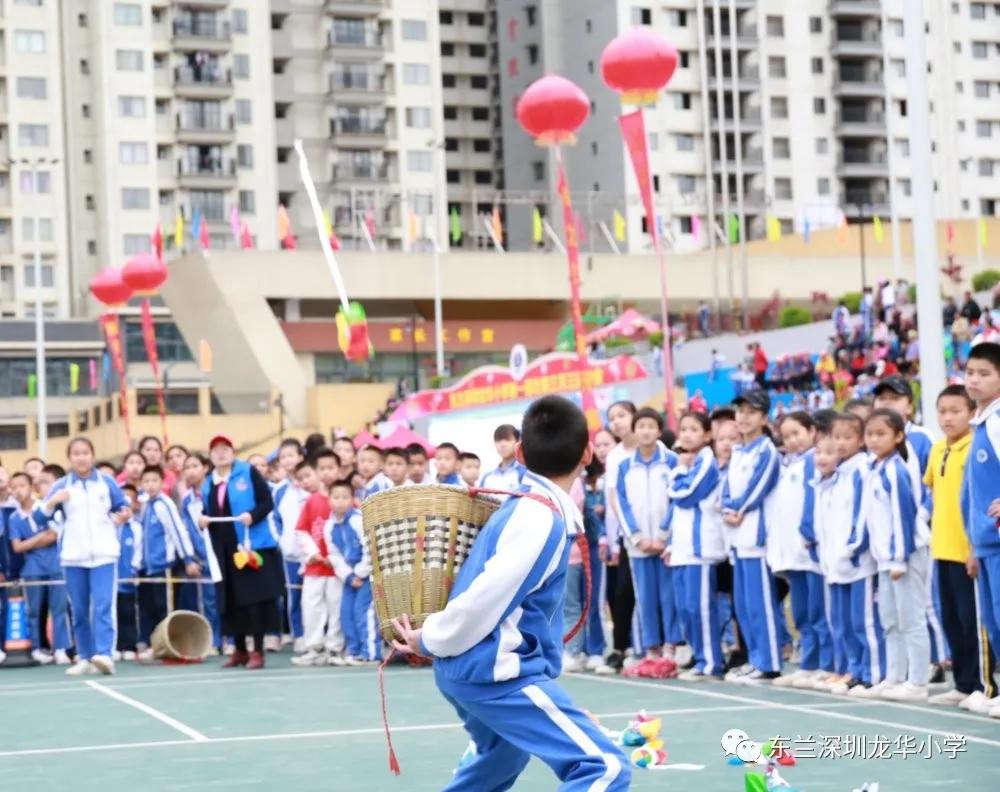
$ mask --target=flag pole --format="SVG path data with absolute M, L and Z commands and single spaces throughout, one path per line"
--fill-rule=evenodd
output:
M 485 215 L 481 215 L 480 218 L 488 233 L 489 237 L 492 241 L 495 248 L 499 253 L 504 254 L 505 250 L 500 240 L 497 236 L 492 226 L 492 223 L 489 217 Z
M 889 202 L 892 240 L 893 272 L 894 282 L 898 282 L 901 276 L 901 245 L 898 210 L 896 197 L 896 171 L 897 161 L 894 154 L 895 144 L 892 115 L 891 100 L 888 88 L 889 82 L 888 77 L 890 69 L 889 47 L 883 46 L 883 56 L 882 61 L 884 94 L 883 103 L 886 128 L 889 186 L 888 198 Z M 889 30 L 887 14 L 885 4 L 881 2 L 881 28 L 883 32 Z
M 549 222 L 547 218 L 543 218 L 542 222 L 547 236 L 557 249 L 564 255 L 566 255 L 566 249 L 562 242 Z
M 984 269 L 984 252 L 983 237 L 985 230 L 985 220 L 981 215 L 977 218 L 975 231 L 977 263 L 977 272 L 982 272 Z
M 621 253 L 621 252 L 612 234 L 604 221 L 599 221 L 599 227 L 610 247 L 616 255 Z
M 721 326 L 721 306 L 718 252 L 715 235 L 712 230 L 716 225 L 716 215 L 714 182 L 712 174 L 710 121 L 709 114 L 709 97 L 707 64 L 708 52 L 705 33 L 705 23 L 704 0 L 697 0 L 699 57 L 702 100 L 703 140 L 705 167 L 705 183 L 709 230 L 709 244 L 712 260 L 713 293 L 716 321 Z
M 728 177 L 728 151 L 725 128 L 726 120 L 725 116 L 724 83 L 722 52 L 722 37 L 720 0 L 713 0 L 713 27 L 715 39 L 714 56 L 717 83 L 716 91 L 719 150 L 722 192 L 723 212 L 727 229 L 730 219 L 730 197 Z M 732 245 L 726 235 L 727 274 L 729 301 L 729 310 L 731 314 L 734 307 L 734 278 Z M 706 152 L 708 158 L 711 152 Z M 734 31 L 729 32 L 734 35 Z
M 734 138 L 736 182 L 737 209 L 740 237 L 739 241 L 741 272 L 741 318 L 743 329 L 749 330 L 748 304 L 749 298 L 748 265 L 746 243 L 746 223 L 744 205 L 744 194 L 740 99 L 738 83 L 738 56 L 736 40 L 737 22 L 735 0 L 729 0 L 731 87 L 734 121 Z

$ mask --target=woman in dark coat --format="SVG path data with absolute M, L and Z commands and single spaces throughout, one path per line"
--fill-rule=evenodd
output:
M 224 668 L 243 666 L 252 669 L 264 668 L 264 633 L 280 632 L 281 620 L 278 602 L 284 594 L 284 575 L 282 558 L 268 519 L 273 503 L 269 486 L 256 469 L 247 463 L 236 459 L 232 441 L 221 434 L 210 441 L 209 453 L 213 466 L 212 474 L 204 483 L 202 493 L 204 509 L 201 525 L 208 530 L 221 578 L 215 585 L 223 635 L 234 636 L 236 650 L 223 664 Z M 208 518 L 233 517 L 232 521 L 211 522 Z M 253 652 L 248 651 L 247 636 L 253 637 Z M 258 554 L 262 562 L 249 561 L 254 553 Z M 237 553 L 242 564 L 237 566 Z

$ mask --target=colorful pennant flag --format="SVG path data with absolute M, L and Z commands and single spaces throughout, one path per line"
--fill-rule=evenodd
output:
M 409 242 L 412 244 L 417 240 L 419 235 L 418 228 L 418 222 L 417 217 L 413 209 L 408 209 L 408 223 L 407 227 L 408 229 L 407 233 Z
M 499 208 L 498 206 L 494 205 L 491 218 L 491 226 L 494 234 L 497 240 L 502 240 L 503 236 L 503 228 Z
M 625 217 L 616 209 L 613 214 L 613 233 L 614 237 L 617 242 L 623 242 L 626 240 L 627 232 L 627 223 Z
M 880 216 L 876 215 L 873 218 L 873 234 L 876 244 L 882 244 L 884 240 L 884 232 Z
M 199 343 L 199 353 L 198 362 L 199 370 L 203 373 L 211 373 L 213 362 L 212 348 L 207 340 L 201 339 Z
M 735 214 L 730 214 L 728 221 L 728 238 L 730 243 L 738 243 L 740 239 L 740 225 L 738 216 Z
M 161 225 L 158 221 L 151 236 L 151 244 L 158 260 L 162 262 L 163 256 L 163 239 Z
M 805 244 L 809 244 L 810 240 L 811 229 L 811 225 L 808 216 L 803 221 L 803 240 Z
M 98 386 L 97 371 L 97 361 L 93 358 L 88 361 L 88 379 L 89 389 L 92 391 L 96 391 Z
M 247 223 L 244 221 L 242 225 L 240 237 L 240 245 L 242 249 L 253 249 L 253 238 Z
M 977 224 L 978 228 L 978 238 L 980 246 L 985 247 L 987 243 L 987 226 L 985 218 L 980 217 Z
M 81 372 L 79 364 L 71 362 L 69 365 L 70 391 L 75 394 L 80 390 L 80 374 Z
M 202 222 L 203 222 L 202 215 L 200 208 L 194 210 L 191 228 L 191 232 L 193 239 L 197 241 L 200 238 Z
M 461 216 L 457 207 L 452 207 L 450 214 L 450 236 L 452 245 L 456 246 L 461 242 L 462 236 Z
M 341 243 L 334 229 L 331 215 L 329 209 L 324 209 L 324 227 L 332 249 L 338 252 L 341 248 Z
M 26 384 L 27 388 L 27 394 L 28 398 L 37 398 L 37 374 L 33 373 L 28 375 Z
M 769 241 L 779 241 L 782 236 L 780 221 L 776 217 L 769 215 L 767 218 L 767 237 Z
M 278 239 L 284 249 L 294 249 L 294 238 L 292 232 L 290 220 L 286 207 L 279 203 L 277 214 L 277 221 Z M 289 247 L 289 241 L 291 241 L 291 247 Z
M 955 233 L 954 224 L 949 220 L 946 224 L 946 239 L 948 244 L 951 245 L 954 241 Z
M 702 228 L 700 217 L 697 215 L 691 215 L 691 234 L 695 240 L 700 242 L 701 238 Z
M 535 207 L 532 213 L 532 236 L 534 244 L 540 244 L 543 242 L 544 234 L 543 221 L 541 213 L 539 209 Z
M 199 244 L 202 250 L 206 250 L 210 248 L 210 240 L 208 224 L 203 218 L 200 224 L 199 239 Z
M 363 221 L 371 243 L 373 246 L 377 235 L 377 231 L 374 210 L 370 207 L 364 211 Z
M 239 210 L 237 205 L 233 203 L 230 213 L 230 226 L 234 241 L 239 245 L 241 227 Z
M 178 252 L 183 248 L 184 235 L 184 217 L 179 213 L 175 216 L 174 233 L 174 237 L 173 241 L 174 247 Z
M 574 214 L 574 223 L 576 227 L 577 233 L 578 244 L 582 245 L 586 243 L 587 239 L 587 225 L 584 221 L 580 213 L 577 210 Z
M 840 220 L 836 237 L 838 245 L 846 245 L 848 238 L 848 224 L 845 212 L 841 212 Z

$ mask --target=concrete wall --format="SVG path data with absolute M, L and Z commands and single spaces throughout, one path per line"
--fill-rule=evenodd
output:
M 395 390 L 395 383 L 354 383 L 317 385 L 310 388 L 308 393 L 309 417 L 309 425 L 328 436 L 331 429 L 341 427 L 349 433 L 354 434 L 365 426 L 386 403 Z

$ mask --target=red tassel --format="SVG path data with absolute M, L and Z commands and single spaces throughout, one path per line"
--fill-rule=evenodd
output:
M 381 710 L 384 729 L 388 748 L 389 764 L 389 768 L 392 773 L 399 776 L 401 772 L 400 766 L 392 741 L 388 720 L 387 705 L 384 684 L 384 670 L 387 664 L 391 661 L 395 654 L 396 649 L 392 648 L 379 666 L 377 672 L 377 681 L 381 704 Z

